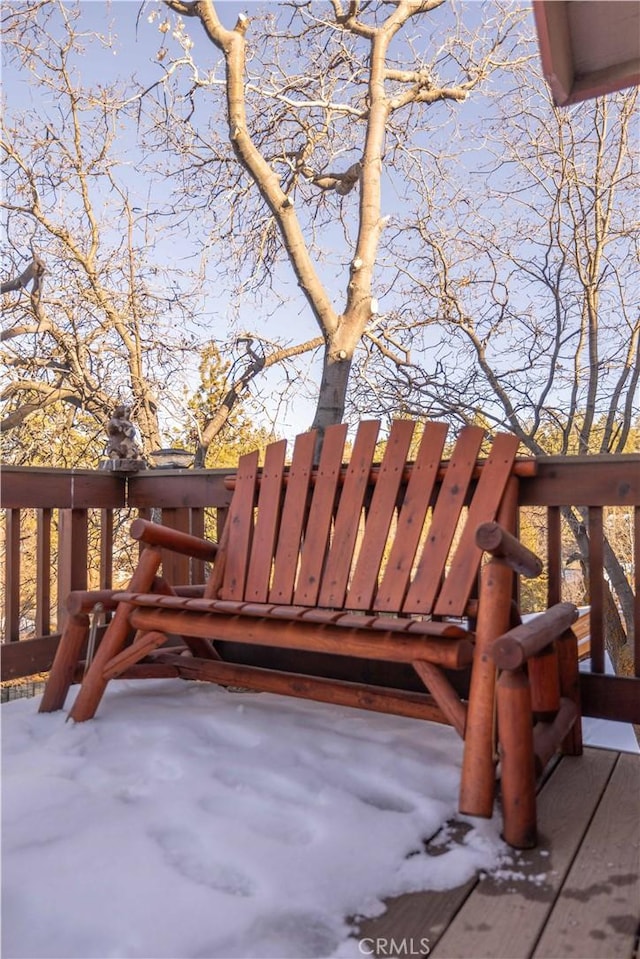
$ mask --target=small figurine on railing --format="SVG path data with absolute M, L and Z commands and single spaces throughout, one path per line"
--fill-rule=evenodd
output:
M 123 404 L 118 404 L 115 408 L 112 416 L 107 425 L 108 443 L 106 452 L 110 462 L 104 467 L 114 470 L 136 470 L 146 467 L 141 455 L 140 447 L 136 441 L 136 433 L 135 428 L 130 418 L 130 409 Z

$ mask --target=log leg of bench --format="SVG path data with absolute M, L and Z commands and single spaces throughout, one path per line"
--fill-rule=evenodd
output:
M 68 691 L 73 681 L 74 673 L 80 657 L 83 645 L 88 635 L 90 623 L 88 615 L 82 613 L 74 615 L 69 615 L 66 622 L 39 708 L 39 712 L 51 712 L 61 709 L 64 705 Z
M 536 782 L 531 699 L 528 679 L 523 669 L 512 671 L 503 671 L 498 682 L 498 719 L 500 736 L 501 784 L 504 824 L 503 837 L 508 844 L 516 848 L 534 848 L 537 842 L 535 786 Z
M 495 789 L 495 751 L 494 747 L 495 691 L 496 669 L 490 654 L 493 641 L 509 629 L 511 612 L 511 598 L 513 574 L 509 567 L 493 560 L 485 565 L 481 572 L 480 600 L 476 632 L 476 644 L 471 676 L 461 780 L 459 809 L 462 814 L 490 818 L 493 812 Z
M 80 723 L 93 717 L 109 680 L 104 677 L 104 671 L 108 664 L 122 649 L 130 629 L 128 619 L 133 605 L 126 603 L 119 603 L 112 620 L 101 641 L 92 663 L 85 677 L 68 718 Z M 162 555 L 159 549 L 148 547 L 142 551 L 128 589 L 133 592 L 150 592 L 157 571 L 161 563 Z

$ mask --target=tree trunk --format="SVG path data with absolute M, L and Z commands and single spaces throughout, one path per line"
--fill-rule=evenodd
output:
M 604 563 L 611 585 L 612 589 L 616 596 L 623 618 L 627 636 L 627 642 L 632 646 L 634 642 L 634 630 L 639 626 L 634 621 L 634 613 L 635 599 L 633 590 L 618 558 L 605 535 L 603 544 L 604 552 Z
M 620 564 L 605 535 L 604 540 L 604 566 L 609 576 L 610 582 L 604 581 L 604 614 L 603 628 L 606 648 L 611 658 L 614 670 L 617 675 L 633 675 L 633 593 Z M 578 547 L 585 585 L 589 583 L 589 539 L 586 525 L 568 508 L 564 508 L 563 513 L 568 522 Z M 626 625 L 626 633 L 614 596 L 614 592 L 618 600 Z M 588 585 L 586 598 L 588 602 Z
M 146 454 L 161 447 L 161 441 L 156 404 L 153 399 L 145 395 L 149 389 L 143 384 L 137 389 L 133 383 L 132 390 L 134 397 L 134 421 L 138 431 L 142 445 L 143 452 Z
M 352 355 L 341 355 L 346 351 L 335 351 L 328 343 L 324 355 L 322 376 L 317 405 L 312 428 L 318 430 L 321 443 L 326 427 L 343 421 L 349 377 L 352 364 Z
M 622 676 L 634 676 L 634 665 L 633 646 L 626 635 L 619 612 L 611 591 L 605 583 L 604 600 L 604 625 L 605 645 L 611 659 L 615 674 Z

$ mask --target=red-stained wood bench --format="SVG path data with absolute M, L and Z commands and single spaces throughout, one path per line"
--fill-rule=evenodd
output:
M 139 518 L 130 531 L 145 546 L 126 592 L 71 594 L 68 620 L 41 704 L 41 712 L 62 708 L 88 634 L 88 612 L 98 599 L 115 613 L 84 676 L 69 717 L 78 722 L 93 718 L 109 679 L 130 676 L 172 676 L 279 693 L 452 724 L 464 741 L 459 810 L 468 815 L 492 816 L 497 766 L 500 761 L 505 840 L 523 848 L 536 843 L 535 785 L 537 777 L 555 751 L 581 752 L 576 639 L 570 628 L 578 613 L 572 604 L 560 603 L 523 626 L 515 603 L 517 575 L 538 576 L 543 564 L 516 539 L 518 476 L 534 468 L 531 461 L 517 460 L 517 438 L 501 433 L 483 450 L 484 431 L 472 426 L 462 429 L 448 458 L 443 460 L 447 426 L 428 422 L 419 437 L 411 420 L 394 421 L 380 463 L 375 461 L 379 422 L 361 422 L 345 465 L 346 425 L 330 426 L 315 464 L 316 433 L 298 435 L 288 464 L 285 440 L 268 445 L 261 469 L 257 452 L 240 457 L 228 517 L 219 545 Z M 165 549 L 213 562 L 205 587 L 171 588 L 157 576 Z

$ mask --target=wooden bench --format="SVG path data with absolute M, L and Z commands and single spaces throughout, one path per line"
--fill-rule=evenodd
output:
M 89 613 L 97 598 L 115 612 L 85 676 L 69 717 L 78 722 L 93 718 L 109 679 L 130 676 L 175 676 L 314 699 L 452 724 L 464 741 L 459 810 L 468 815 L 492 816 L 497 763 L 500 758 L 505 840 L 523 848 L 536 843 L 535 779 L 556 749 L 581 752 L 576 641 L 570 628 L 577 615 L 574 605 L 561 603 L 522 626 L 517 610 L 517 575 L 540 574 L 543 564 L 516 540 L 518 475 L 532 471 L 533 463 L 516 459 L 518 441 L 511 435 L 497 435 L 483 451 L 484 431 L 474 426 L 463 428 L 447 459 L 443 459 L 447 426 L 428 422 L 419 437 L 411 420 L 394 421 L 380 463 L 374 462 L 380 423 L 361 422 L 345 466 L 346 425 L 328 428 L 318 463 L 314 465 L 315 432 L 298 436 L 288 465 L 285 441 L 269 444 L 261 469 L 257 452 L 240 457 L 227 521 L 219 545 L 139 518 L 130 531 L 145 547 L 126 592 L 71 594 L 70 613 L 40 710 L 61 709 L 86 643 Z M 172 588 L 157 576 L 164 549 L 213 562 L 205 587 Z

